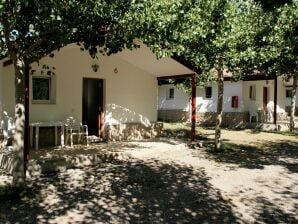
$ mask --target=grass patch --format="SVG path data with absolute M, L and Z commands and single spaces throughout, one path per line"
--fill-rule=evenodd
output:
M 215 143 L 208 143 L 206 146 L 208 152 L 215 153 L 234 153 L 240 150 L 234 146 L 236 145 L 234 144 L 223 142 L 222 142 L 221 147 L 220 149 L 215 149 Z
M 185 123 L 164 123 L 163 133 L 163 137 L 171 138 L 175 138 L 185 140 L 189 140 L 191 137 L 191 127 Z M 198 131 L 196 127 L 196 140 L 206 140 L 207 138 L 207 137 Z
M 268 133 L 281 134 L 279 135 L 290 136 L 294 136 L 298 137 L 298 132 L 283 131 L 267 131 Z

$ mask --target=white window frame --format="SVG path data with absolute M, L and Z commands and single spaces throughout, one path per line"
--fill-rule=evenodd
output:
M 56 102 L 56 89 L 55 76 L 53 75 L 47 76 L 49 75 L 33 75 L 31 79 L 31 100 L 32 104 L 55 104 Z M 36 79 L 34 78 L 43 79 L 48 79 L 49 81 L 49 99 L 45 100 L 38 99 L 34 99 L 33 96 L 34 83 L 33 79 Z

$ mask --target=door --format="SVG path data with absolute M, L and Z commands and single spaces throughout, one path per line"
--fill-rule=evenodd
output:
M 103 121 L 103 79 L 83 78 L 83 98 L 82 113 L 83 119 L 82 117 L 83 124 L 88 125 L 88 129 L 89 135 L 93 135 L 101 137 L 102 133 Z
M 268 99 L 268 87 L 263 87 L 263 110 L 266 114 L 267 111 Z

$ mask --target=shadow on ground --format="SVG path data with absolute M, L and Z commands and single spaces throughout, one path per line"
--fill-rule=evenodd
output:
M 278 165 L 282 166 L 286 168 L 291 172 L 298 173 L 298 142 L 284 141 L 275 142 L 271 143 L 267 141 L 260 145 L 255 146 L 240 144 L 226 143 L 227 147 L 229 148 L 229 152 L 219 153 L 210 152 L 206 154 L 209 159 L 214 159 L 215 161 L 220 162 L 238 165 L 240 167 L 252 169 L 263 169 L 265 165 Z
M 35 195 L 25 197 L 19 201 L 8 201 L 0 203 L 0 220 L 5 223 L 13 223 L 17 222 L 28 223 L 113 223 L 226 223 L 237 223 L 237 219 L 232 211 L 232 205 L 223 199 L 218 191 L 210 185 L 203 169 L 195 170 L 189 167 L 172 164 L 162 164 L 155 161 L 138 161 L 128 162 L 115 160 L 111 163 L 107 163 L 91 167 L 85 167 L 81 169 L 71 169 L 59 174 L 44 176 L 32 181 L 30 189 L 35 191 Z

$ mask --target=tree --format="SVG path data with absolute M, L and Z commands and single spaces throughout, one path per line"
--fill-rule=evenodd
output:
M 202 73 L 199 78 L 199 83 L 205 84 L 211 80 L 216 80 L 218 83 L 218 100 L 215 139 L 215 147 L 218 151 L 221 147 L 221 128 L 223 97 L 223 74 L 225 70 L 239 70 L 239 62 L 235 56 L 245 49 L 245 45 L 250 37 L 246 32 L 251 24 L 251 20 L 256 21 L 256 18 L 252 17 L 249 11 L 251 2 L 241 1 L 224 0 L 200 1 L 180 0 L 178 1 L 158 1 L 158 3 L 153 3 L 150 1 L 146 1 L 147 7 L 143 3 L 138 7 L 147 9 L 144 13 L 139 13 L 134 20 L 143 27 L 140 29 L 141 39 L 153 49 L 159 57 L 168 56 L 180 57 L 201 69 Z M 215 69 L 217 77 L 214 77 L 214 69 Z M 149 31 L 146 27 L 150 27 Z
M 259 19 L 250 25 L 254 28 L 250 35 L 251 35 L 250 41 L 248 42 L 247 47 L 238 58 L 242 62 L 241 66 L 243 70 L 249 70 L 258 69 L 263 71 L 267 74 L 275 76 L 283 76 L 288 80 L 293 79 L 293 85 L 291 102 L 290 129 L 292 132 L 294 129 L 294 121 L 295 103 L 298 68 L 298 22 L 298 0 L 288 1 L 286 0 L 274 2 L 262 0 L 260 5 L 256 4 L 254 5 L 254 16 Z
M 253 4 L 245 1 L 227 1 L 214 1 L 213 9 L 209 21 L 209 29 L 206 30 L 205 35 L 195 37 L 193 42 L 189 44 L 185 53 L 190 60 L 199 65 L 203 70 L 202 76 L 205 76 L 205 80 L 209 80 L 215 75 L 214 79 L 217 81 L 218 87 L 217 115 L 216 119 L 215 142 L 215 151 L 221 150 L 222 146 L 221 133 L 221 129 L 223 105 L 223 96 L 224 72 L 231 72 L 235 80 L 240 79 L 239 73 L 242 63 L 238 58 L 239 55 L 243 53 L 252 37 L 250 24 L 257 19 L 253 15 Z
M 46 1 L 30 0 L 19 0 L 17 1 L 5 0 L 0 1 L 0 55 L 11 58 L 15 72 L 15 117 L 16 129 L 13 146 L 14 150 L 17 155 L 14 165 L 13 176 L 13 183 L 15 186 L 24 185 L 25 181 L 24 152 L 25 118 L 25 78 L 29 71 L 29 65 L 55 50 L 60 48 L 70 43 L 76 42 L 82 46 L 82 49 L 88 50 L 91 56 L 95 57 L 100 46 L 100 53 L 107 54 L 115 53 L 125 47 L 134 47 L 133 41 L 134 37 L 125 34 L 124 22 L 120 20 L 130 7 L 131 1 L 96 1 L 88 0 L 83 2 L 76 0 L 68 0 L 62 1 L 50 0 Z

